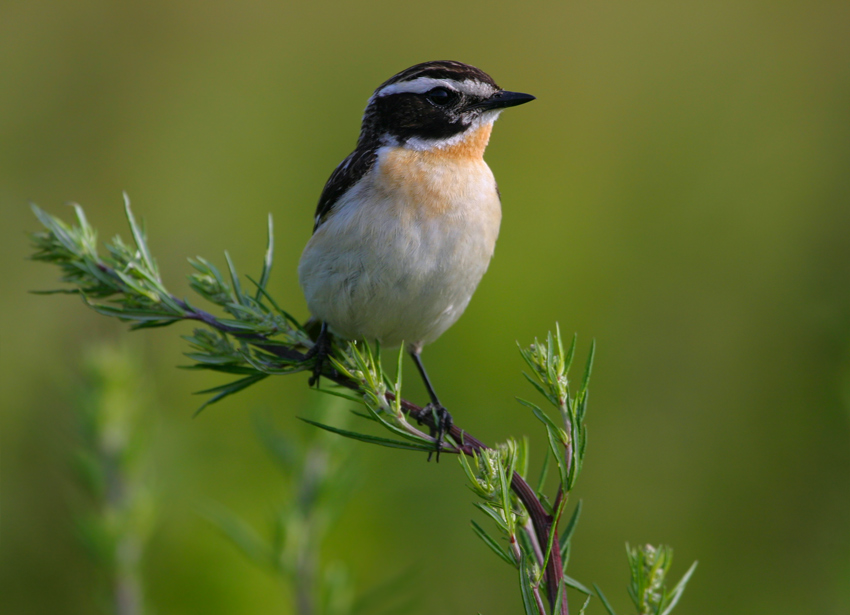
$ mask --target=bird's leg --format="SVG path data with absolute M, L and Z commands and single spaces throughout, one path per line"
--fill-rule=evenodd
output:
M 330 354 L 332 344 L 327 324 L 322 322 L 321 328 L 313 346 L 304 356 L 304 361 L 314 360 L 314 364 L 312 370 L 312 375 L 308 382 L 309 386 L 318 386 L 324 366 Z
M 409 352 L 419 371 L 430 397 L 431 401 L 425 408 L 431 411 L 435 420 L 435 426 L 431 428 L 430 433 L 432 437 L 436 436 L 436 457 L 438 463 L 439 457 L 443 445 L 444 435 L 451 430 L 453 423 L 453 419 L 445 407 L 441 404 L 431 383 L 420 357 L 420 350 L 412 347 Z M 429 453 L 428 460 L 430 460 L 431 454 Z

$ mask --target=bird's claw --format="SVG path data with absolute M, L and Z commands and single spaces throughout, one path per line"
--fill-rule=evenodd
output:
M 439 462 L 440 453 L 443 447 L 445 439 L 445 435 L 450 432 L 453 425 L 453 420 L 451 415 L 444 406 L 438 403 L 429 403 L 424 409 L 426 413 L 430 413 L 434 419 L 434 423 L 430 427 L 430 435 L 435 438 L 435 451 L 428 454 L 428 462 L 436 451 L 436 461 Z
M 304 356 L 304 361 L 314 361 L 312 369 L 312 374 L 308 381 L 310 387 L 319 385 L 323 371 L 331 352 L 332 346 L 331 338 L 324 325 L 314 344 Z

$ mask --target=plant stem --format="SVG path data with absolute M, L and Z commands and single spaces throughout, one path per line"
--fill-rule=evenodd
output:
M 533 523 L 529 519 L 523 527 L 523 531 L 528 537 L 529 541 L 533 548 L 538 565 L 542 566 L 544 561 L 544 555 L 535 532 Z
M 540 595 L 539 587 L 535 586 L 533 589 L 533 593 L 538 610 L 541 615 L 546 615 L 545 607 L 543 603 L 542 599 Z
M 183 311 L 163 317 L 163 324 L 170 324 L 179 320 L 195 320 L 221 332 L 231 335 L 280 358 L 292 363 L 304 362 L 306 370 L 309 361 L 306 354 L 291 347 L 273 343 L 266 334 L 250 333 L 222 322 L 215 315 L 195 307 L 167 292 L 162 296 Z M 557 532 L 557 525 L 545 509 L 533 489 L 518 473 L 514 472 L 511 482 L 512 489 L 527 510 L 539 545 L 548 545 L 551 532 Z M 544 575 L 550 608 L 554 609 L 563 574 L 559 548 L 553 548 Z M 474 456 L 476 452 L 490 449 L 485 444 L 454 424 L 448 434 L 459 444 L 457 448 L 446 448 L 443 452 Z M 400 404 L 403 411 L 418 422 L 436 429 L 433 413 L 407 400 L 401 400 Z M 321 375 L 327 379 L 352 390 L 359 390 L 359 384 L 328 366 Z M 97 266 L 106 274 L 121 280 L 106 263 L 98 262 Z M 559 615 L 568 615 L 567 600 L 563 598 Z M 391 393 L 386 393 L 387 401 L 394 402 L 396 397 Z M 121 282 L 120 287 L 126 286 Z
M 551 532 L 558 532 L 552 515 L 548 514 L 533 489 L 518 473 L 514 472 L 511 482 L 511 488 L 528 511 L 539 545 L 548 545 Z M 180 301 L 192 313 L 185 318 L 199 320 L 212 327 L 240 338 L 268 352 L 290 361 L 306 361 L 306 354 L 284 346 L 268 344 L 263 344 L 264 336 L 255 334 L 235 333 L 232 328 L 220 322 L 211 314 L 191 307 Z M 554 609 L 560 584 L 563 579 L 562 562 L 559 549 L 555 547 L 551 552 L 544 575 L 550 608 Z M 463 454 L 473 457 L 477 451 L 490 449 L 485 444 L 455 424 L 451 428 L 449 435 L 458 443 L 458 447 L 454 449 L 447 448 L 442 452 Z M 403 398 L 400 403 L 402 410 L 413 419 L 436 429 L 433 413 Z M 327 368 L 322 376 L 340 385 L 353 390 L 359 390 L 359 384 L 334 370 Z M 559 615 L 569 615 L 566 596 L 563 597 Z M 390 403 L 395 402 L 395 394 L 388 392 L 385 396 Z
M 557 532 L 557 527 L 553 522 L 553 517 L 547 513 L 533 489 L 518 473 L 514 472 L 511 483 L 511 488 L 526 508 L 535 531 L 537 540 L 540 545 L 548 545 L 551 532 Z M 562 562 L 559 549 L 555 545 L 549 558 L 544 578 L 547 586 L 547 596 L 551 609 L 555 606 L 559 586 L 563 578 Z M 461 453 L 473 457 L 477 451 L 489 449 L 486 445 L 455 424 L 448 433 L 460 445 L 455 449 L 445 449 L 445 453 Z M 401 406 L 404 412 L 417 421 L 436 429 L 432 413 L 409 401 L 402 399 Z M 357 383 L 335 372 L 322 375 L 338 384 L 354 390 L 358 389 Z M 568 605 L 565 595 L 559 615 L 568 615 Z M 390 403 L 395 402 L 395 395 L 389 392 L 385 395 Z M 267 349 L 276 353 L 282 347 L 272 346 Z M 289 349 L 282 348 L 290 352 L 298 353 Z

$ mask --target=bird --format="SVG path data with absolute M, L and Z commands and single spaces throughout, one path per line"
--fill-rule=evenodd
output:
M 504 109 L 535 100 L 533 95 L 501 89 L 484 70 L 456 61 L 431 61 L 413 65 L 383 82 L 367 101 L 355 150 L 335 168 L 321 193 L 315 213 L 313 233 L 301 256 L 297 274 L 311 315 L 322 324 L 319 336 L 308 356 L 316 359 L 311 386 L 319 378 L 329 347 L 329 333 L 345 340 L 378 341 L 385 349 L 405 345 L 425 384 L 431 402 L 426 407 L 436 419 L 431 435 L 435 437 L 438 460 L 445 433 L 452 429 L 453 419 L 438 398 L 421 359 L 422 350 L 456 322 L 466 308 L 492 258 L 501 222 L 501 196 L 493 174 L 483 157 L 494 123 Z

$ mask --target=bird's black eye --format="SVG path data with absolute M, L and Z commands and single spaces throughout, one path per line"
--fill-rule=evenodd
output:
M 437 106 L 444 106 L 450 102 L 454 97 L 454 93 L 443 87 L 438 87 L 427 92 L 426 99 L 431 103 Z

